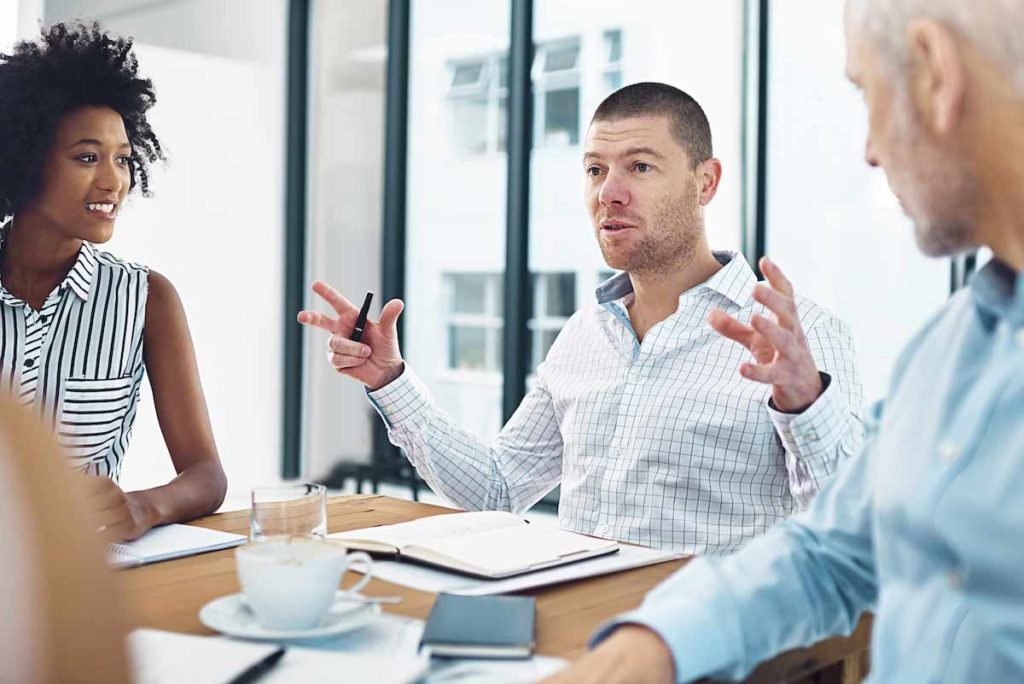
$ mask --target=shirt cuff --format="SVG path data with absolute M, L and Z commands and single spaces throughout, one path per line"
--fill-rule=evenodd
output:
M 791 453 L 804 462 L 831 456 L 842 438 L 847 425 L 846 417 L 850 409 L 844 396 L 828 374 L 822 372 L 821 375 L 825 388 L 816 401 L 802 413 L 794 414 L 781 412 L 775 408 L 769 398 L 767 410 L 786 451 Z
M 428 390 L 406 363 L 403 373 L 392 382 L 374 391 L 366 390 L 367 397 L 388 428 L 392 429 L 413 418 L 425 415 L 432 403 Z
M 676 682 L 688 682 L 705 677 L 712 677 L 733 671 L 737 665 L 738 655 L 735 640 L 727 637 L 721 627 L 721 616 L 714 615 L 714 608 L 698 601 L 677 601 L 666 598 L 649 602 L 636 610 L 619 616 L 599 627 L 591 637 L 589 645 L 592 649 L 619 628 L 626 625 L 639 625 L 650 629 L 662 639 L 670 650 L 674 662 Z

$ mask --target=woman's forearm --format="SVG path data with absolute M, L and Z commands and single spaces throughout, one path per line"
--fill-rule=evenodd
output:
M 168 484 L 149 489 L 135 491 L 125 494 L 134 513 L 148 528 L 171 523 L 187 521 L 213 513 L 223 503 L 227 484 L 223 469 L 217 460 L 204 460 L 187 467 Z

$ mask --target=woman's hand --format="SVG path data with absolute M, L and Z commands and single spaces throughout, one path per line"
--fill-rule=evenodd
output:
M 85 476 L 88 503 L 93 509 L 99 526 L 98 530 L 105 538 L 115 542 L 135 540 L 140 537 L 155 525 L 159 518 L 157 512 L 139 492 L 126 493 L 107 477 Z

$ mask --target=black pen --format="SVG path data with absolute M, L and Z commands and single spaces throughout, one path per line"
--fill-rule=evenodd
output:
M 281 647 L 251 666 L 230 680 L 228 684 L 250 684 L 256 681 L 273 668 L 286 652 L 286 647 Z
M 365 327 L 368 313 L 373 297 L 373 292 L 369 291 L 366 295 L 364 302 L 360 311 L 353 331 L 350 337 L 350 340 L 358 342 L 360 341 Z

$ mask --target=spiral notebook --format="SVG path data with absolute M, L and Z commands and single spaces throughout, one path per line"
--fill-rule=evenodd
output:
M 108 544 L 108 560 L 114 568 L 131 567 L 234 547 L 247 542 L 246 536 L 191 525 L 171 524 L 151 529 L 139 539 L 129 542 Z

